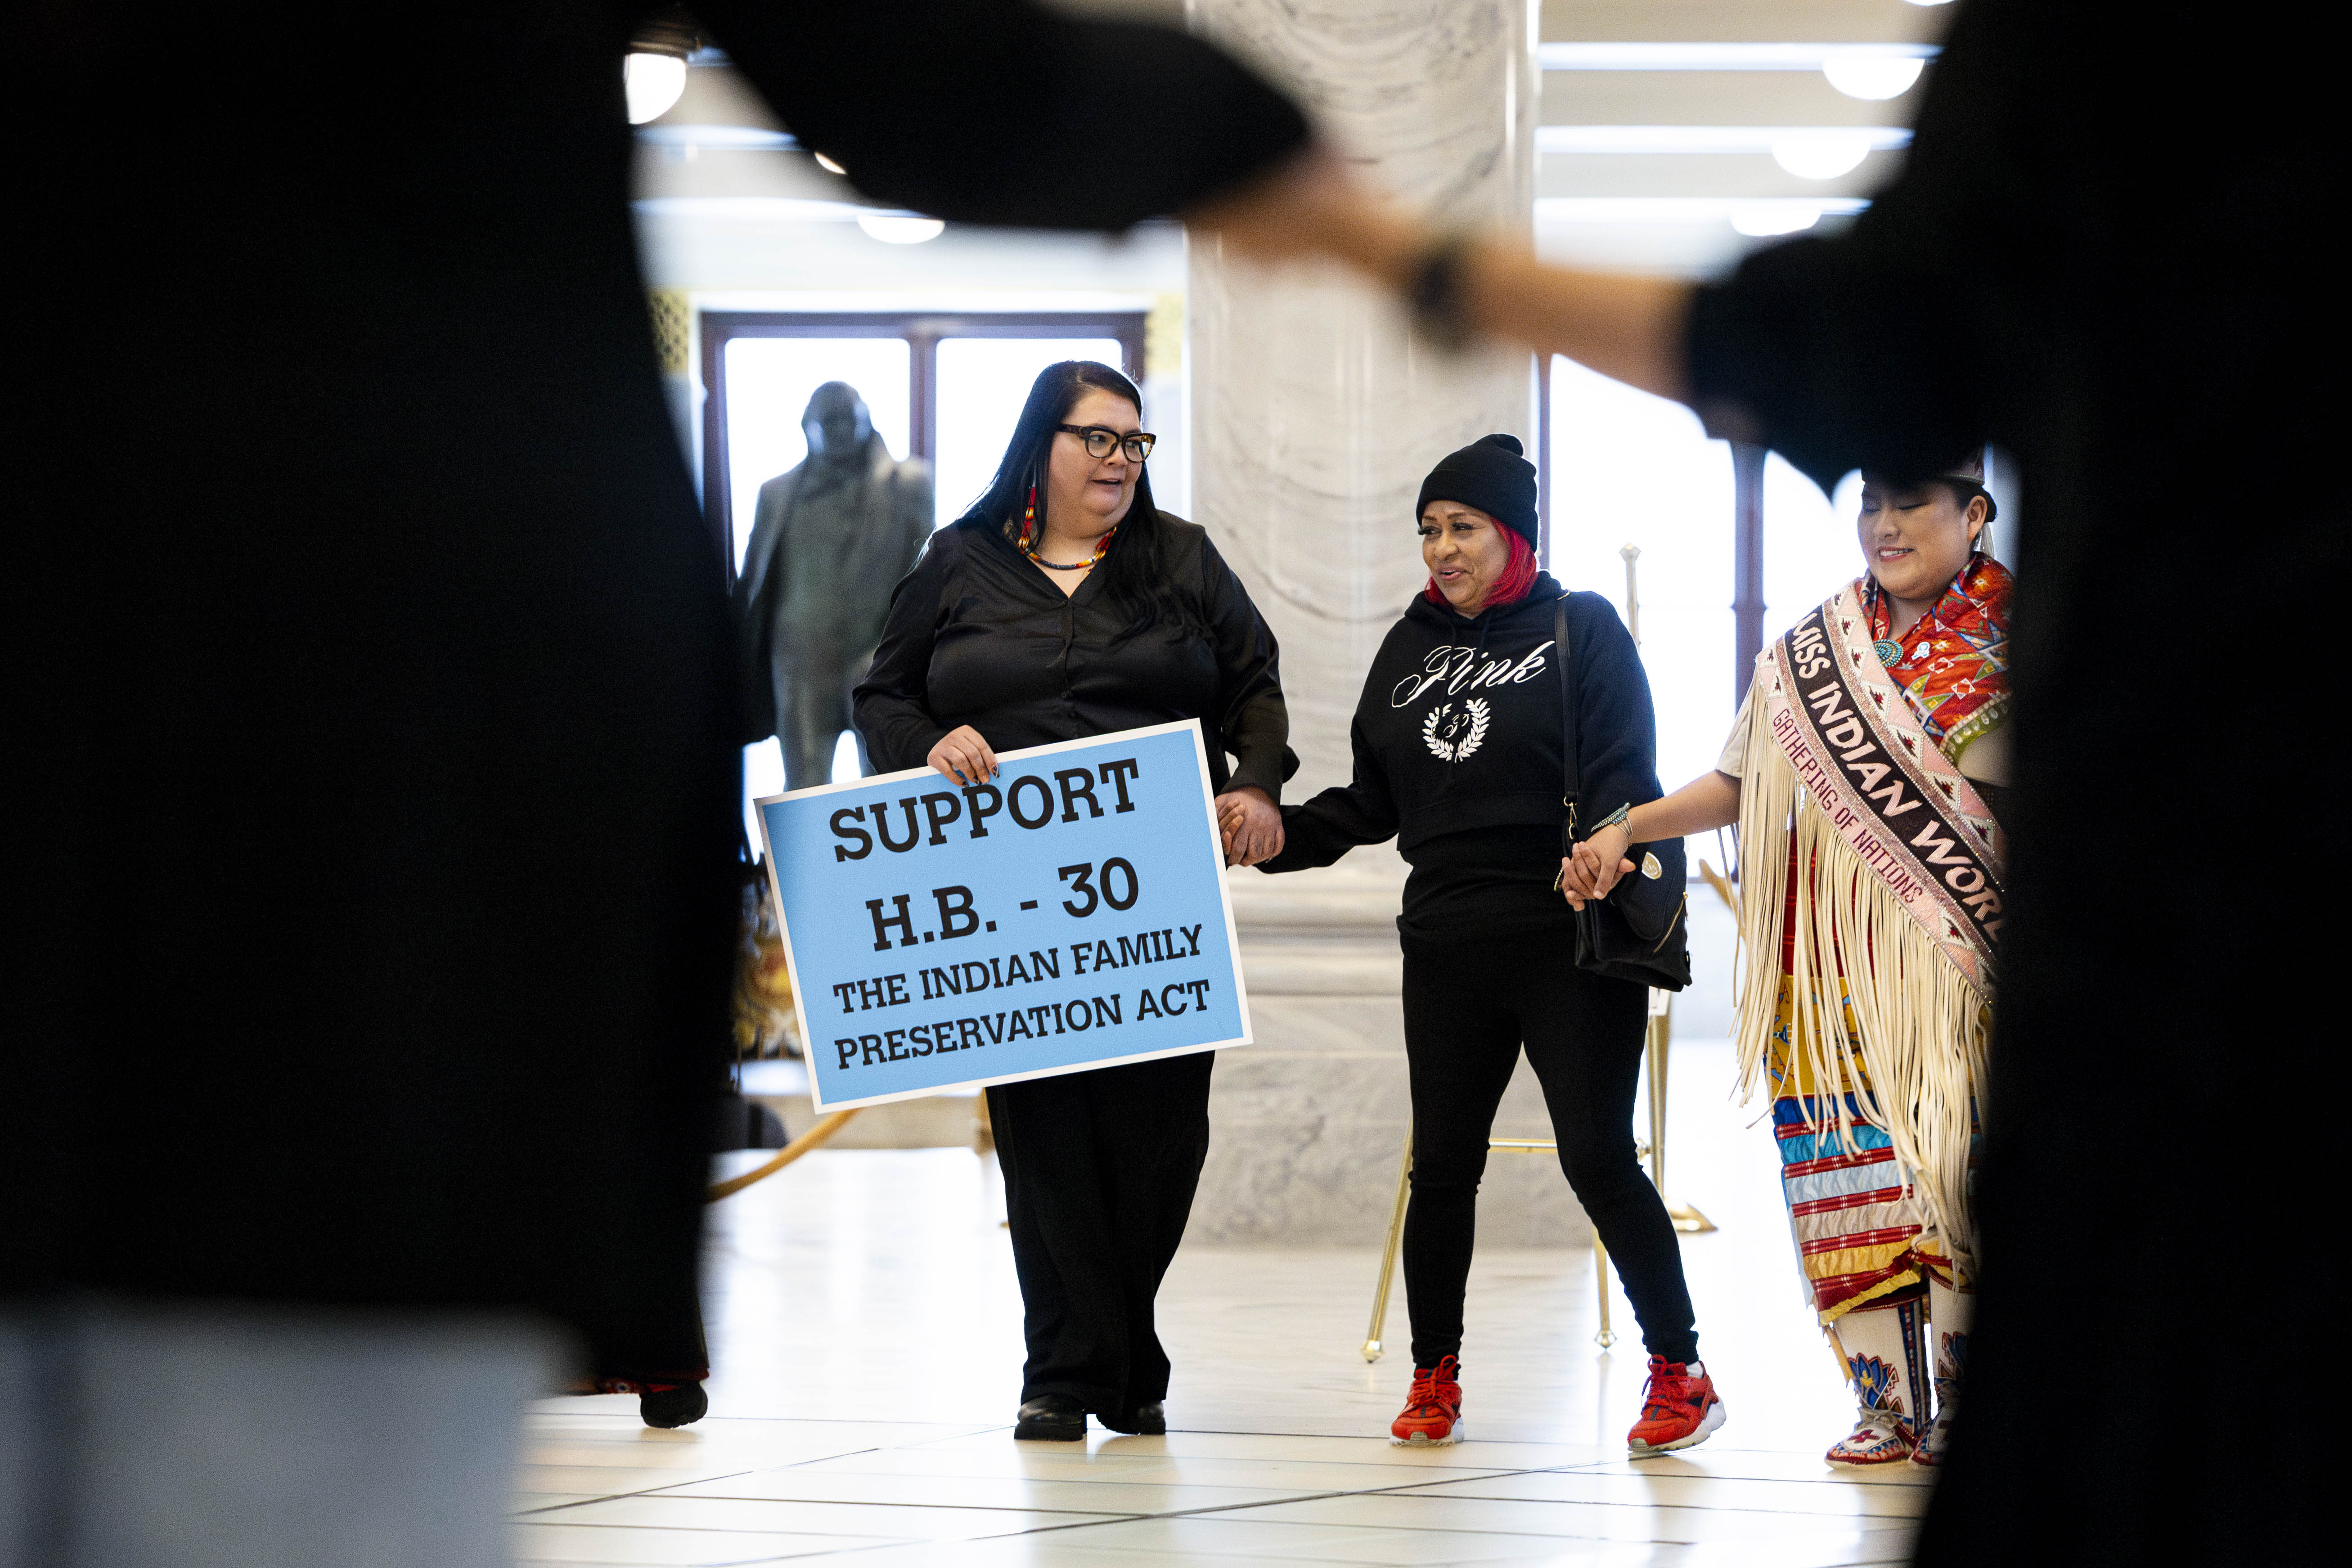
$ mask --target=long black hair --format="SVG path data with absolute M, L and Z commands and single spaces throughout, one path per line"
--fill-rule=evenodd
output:
M 1088 390 L 1108 392 L 1142 408 L 1139 389 L 1119 371 L 1097 362 L 1072 360 L 1049 365 L 1034 379 L 997 471 L 988 487 L 958 521 L 959 525 L 997 529 L 1007 540 L 1018 543 L 1030 492 L 1034 488 L 1038 534 L 1042 540 L 1046 515 L 1050 447 L 1057 429 Z M 1122 637 L 1132 637 L 1164 622 L 1172 630 L 1200 630 L 1200 609 L 1171 584 L 1168 564 L 1173 532 L 1153 501 L 1147 463 L 1139 469 L 1133 500 L 1103 561 L 1095 569 L 1106 598 L 1127 612 L 1131 621 Z

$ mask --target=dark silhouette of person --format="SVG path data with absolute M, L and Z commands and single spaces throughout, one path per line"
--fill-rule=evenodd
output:
M 896 459 L 872 426 L 869 409 L 855 388 L 836 380 L 815 388 L 802 420 L 810 453 L 803 462 L 761 486 L 751 540 L 734 594 L 751 742 L 774 734 L 780 742 L 789 789 L 829 783 L 839 736 L 846 730 L 856 736 L 860 773 L 871 772 L 865 742 L 853 728 L 850 691 L 869 665 L 895 587 L 918 557 L 935 521 L 930 471 L 921 459 Z
M 723 574 L 666 413 L 628 203 L 632 145 L 621 78 L 634 7 L 488 0 L 453 34 L 445 10 L 400 0 L 352 12 L 263 0 L 215 14 L 101 1 L 27 19 L 16 42 L 57 66 L 10 102 L 20 127 L 84 122 L 73 61 L 101 59 L 121 98 L 103 126 L 49 142 L 18 187 L 31 299 L 15 346 L 42 386 L 16 416 L 7 605 L 10 981 L 0 1067 L 0 1357 L 25 1394 L 0 1412 L 0 1456 L 31 1456 L 24 1486 L 0 1493 L 0 1553 L 65 1568 L 184 1556 L 188 1537 L 293 1542 L 217 1559 L 255 1565 L 334 1559 L 333 1510 L 472 1453 L 466 1489 L 417 1484 L 382 1516 L 420 1531 L 478 1511 L 493 1543 L 529 1357 L 485 1344 L 480 1378 L 446 1366 L 338 1405 L 303 1355 L 437 1356 L 481 1321 L 556 1327 L 593 1369 L 640 1359 L 692 1324 L 714 1088 L 723 1078 L 739 894 L 740 695 Z M 704 0 L 695 10 L 797 134 L 850 166 L 867 195 L 961 221 L 1109 230 L 1254 188 L 1308 144 L 1296 106 L 1215 47 L 1171 28 L 1066 17 L 1017 0 L 857 5 Z M 286 1480 L 248 1508 L 225 1480 L 368 1453 L 352 1491 Z M 146 1378 L 138 1336 L 228 1346 L 204 1380 Z M 145 1410 L 135 1449 L 88 1423 L 112 1409 Z M 289 1435 L 221 1461 L 219 1429 Z M 112 1509 L 111 1481 L 187 1508 Z M 447 1543 L 400 1560 L 487 1561 Z
M 2329 1082 L 2344 919 L 2329 852 L 2268 808 L 2275 790 L 2340 773 L 2319 659 L 2333 644 L 2325 594 L 2348 569 L 2346 493 L 2313 468 L 2338 437 L 2341 374 L 2329 333 L 2343 295 L 2328 193 L 2340 186 L 2335 58 L 2188 5 L 2114 7 L 1965 0 L 1930 72 L 1904 170 L 1845 230 L 1764 247 L 1715 283 L 1548 268 L 1520 242 L 1487 236 L 1431 252 L 1402 226 L 1355 226 L 1311 202 L 1254 209 L 1246 237 L 1258 253 L 1362 250 L 1443 329 L 1503 334 L 1695 407 L 1715 435 L 1769 447 L 1827 489 L 1851 469 L 1928 479 L 1990 441 L 2014 457 L 2021 480 L 2011 652 L 2016 710 L 1999 974 L 1976 1204 L 1983 1261 L 1964 1402 L 1916 1552 L 1919 1564 L 2318 1562 L 2335 1535 L 2326 1416 L 2288 1417 L 2285 1392 L 2327 1377 L 2324 1354 L 2293 1333 L 2263 1360 L 2219 1348 L 2290 1279 L 2315 1274 L 2341 1137 Z M 2074 1332 L 2057 1314 L 2097 1288 L 2096 1329 Z

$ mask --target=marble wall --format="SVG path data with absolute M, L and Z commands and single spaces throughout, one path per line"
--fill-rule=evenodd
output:
M 1349 777 L 1349 721 L 1373 652 L 1425 577 L 1412 524 L 1418 484 L 1437 458 L 1490 431 L 1511 431 L 1534 449 L 1532 367 L 1522 352 L 1449 353 L 1416 338 L 1401 307 L 1335 274 L 1267 274 L 1195 237 L 1188 262 L 1193 512 L 1247 584 L 1278 637 L 1299 771 L 1285 795 L 1296 801 Z M 1282 877 L 1232 873 L 1256 1044 L 1222 1053 L 1215 1080 L 1213 1148 L 1190 1234 L 1195 1241 L 1377 1244 L 1384 1232 L 1409 1119 L 1394 924 L 1405 868 L 1386 847 L 1355 854 L 1329 870 Z M 1450 226 L 1528 229 L 1532 209 L 1537 79 L 1529 5 L 1519 0 L 1190 0 L 1191 22 L 1296 89 L 1335 146 L 1376 186 Z M 1496 1155 L 1481 1201 L 1481 1235 L 1495 1245 L 1578 1244 L 1591 1234 L 1555 1163 L 1545 1156 Z M 1549 1125 L 1524 1062 L 1496 1129 L 1504 1135 L 1548 1136 Z
M 1281 641 L 1299 772 L 1294 796 L 1347 780 L 1347 722 L 1370 657 L 1412 591 L 1425 580 L 1411 526 L 1418 483 L 1438 457 L 1491 430 L 1517 433 L 1533 450 L 1533 384 L 1528 354 L 1499 350 L 1452 355 L 1416 338 L 1398 304 L 1336 274 L 1269 273 L 1226 256 L 1217 242 L 1194 238 L 1188 265 L 1194 513 L 1245 580 Z M 1328 137 L 1371 184 L 1449 225 L 1528 228 L 1532 211 L 1536 83 L 1528 5 L 1503 0 L 1192 0 L 1193 23 L 1297 89 Z
M 1404 868 L 1391 852 L 1360 852 L 1324 872 L 1270 877 L 1249 870 L 1229 871 L 1256 1043 L 1220 1052 L 1213 1089 L 1211 1152 L 1186 1237 L 1194 1244 L 1378 1245 L 1384 1236 L 1410 1116 L 1395 928 Z M 1478 1235 L 1489 1246 L 1587 1246 L 1591 1228 L 1550 1154 L 1493 1154 L 1479 1201 Z M 1494 1125 L 1499 1136 L 1546 1138 L 1552 1131 L 1538 1087 L 1523 1058 Z M 1465 949 L 1461 984 L 1479 984 L 1476 952 Z

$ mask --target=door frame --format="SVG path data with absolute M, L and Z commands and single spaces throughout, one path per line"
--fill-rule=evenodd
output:
M 907 341 L 910 346 L 909 455 L 929 460 L 935 457 L 937 416 L 937 347 L 941 339 L 954 337 L 1046 338 L 1116 338 L 1121 344 L 1124 373 L 1140 387 L 1143 373 L 1146 311 L 942 312 L 898 311 L 846 312 L 705 310 L 698 312 L 703 401 L 702 482 L 704 515 L 731 586 L 736 557 L 727 433 L 726 344 L 739 338 L 893 338 Z

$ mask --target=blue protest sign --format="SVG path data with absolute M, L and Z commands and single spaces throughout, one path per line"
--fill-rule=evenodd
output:
M 1192 721 L 1002 753 L 993 783 L 963 788 L 925 768 L 798 791 L 756 802 L 818 1109 L 843 1109 L 1250 1042 L 1248 1016 L 1201 729 Z

